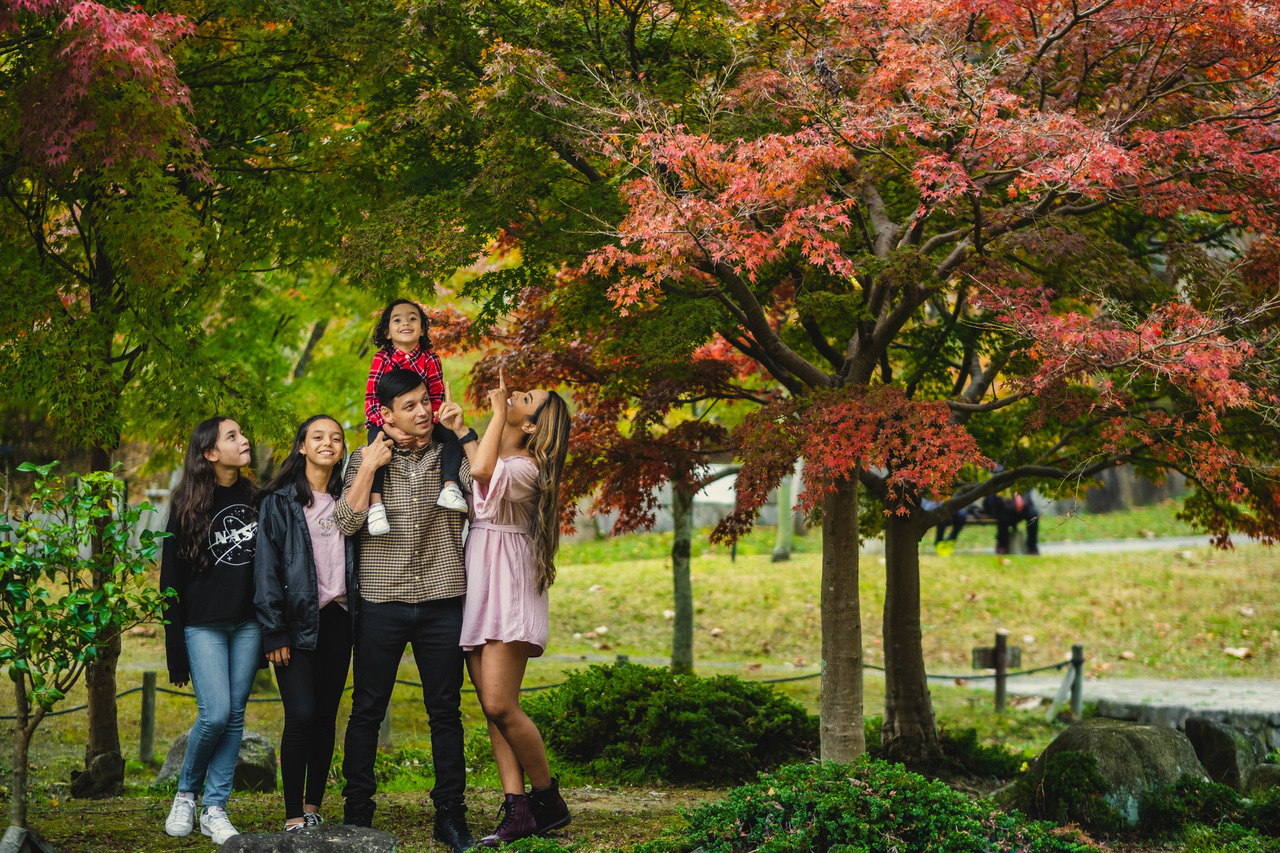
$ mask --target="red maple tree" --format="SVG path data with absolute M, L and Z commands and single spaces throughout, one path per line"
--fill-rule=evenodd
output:
M 1277 487 L 1276 275 L 1247 242 L 1274 234 L 1280 186 L 1280 3 L 1200 0 L 1098 0 L 1090 5 L 1055 0 L 894 0 L 739 0 L 733 4 L 745 57 L 728 75 L 708 78 L 697 119 L 674 125 L 656 97 L 613 85 L 599 110 L 561 93 L 542 56 L 506 45 L 493 67 L 545 92 L 577 146 L 607 156 L 630 176 L 621 189 L 627 208 L 610 241 L 577 270 L 606 287 L 620 314 L 655 310 L 674 299 L 702 299 L 718 313 L 719 334 L 790 393 L 750 417 L 732 439 L 743 459 L 738 511 L 717 535 L 735 537 L 798 455 L 806 458 L 807 502 L 823 509 L 823 756 L 846 760 L 862 750 L 860 629 L 857 602 L 858 486 L 883 518 L 886 552 L 884 747 L 891 757 L 927 764 L 940 755 L 921 648 L 918 544 L 925 530 L 976 499 L 1031 482 L 1070 491 L 1107 467 L 1131 463 L 1148 472 L 1182 470 L 1194 487 L 1184 512 L 1226 544 L 1234 530 L 1271 542 L 1280 534 L 1280 491 Z M 964 483 L 966 462 L 990 473 Z
M 681 308 L 669 305 L 666 316 L 643 313 L 619 316 L 587 280 L 563 279 L 556 288 L 530 286 L 521 291 L 500 327 L 480 330 L 452 308 L 431 308 L 434 346 L 445 351 L 478 350 L 481 356 L 471 370 L 467 393 L 480 405 L 503 371 L 509 388 L 567 388 L 574 406 L 572 448 L 562 486 L 565 531 L 570 532 L 580 511 L 597 516 L 616 515 L 609 532 L 614 535 L 652 527 L 656 523 L 660 490 L 669 485 L 674 533 L 672 555 L 674 600 L 672 670 L 693 671 L 693 598 L 690 570 L 694 496 L 707 485 L 738 470 L 711 465 L 734 458 L 728 429 L 713 415 L 717 404 L 761 406 L 778 396 L 756 365 L 719 337 L 701 345 L 690 337 L 671 335 L 671 315 Z M 677 369 L 669 361 L 676 350 L 684 355 Z

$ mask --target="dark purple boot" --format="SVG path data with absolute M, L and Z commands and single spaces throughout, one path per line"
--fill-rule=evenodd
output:
M 532 812 L 536 825 L 536 834 L 540 835 L 569 825 L 571 818 L 567 805 L 558 790 L 558 780 L 553 778 L 549 787 L 542 789 L 533 789 L 528 796 Z
M 493 833 L 482 838 L 480 844 L 485 847 L 491 848 L 536 834 L 537 828 L 530 806 L 529 796 L 522 794 L 514 794 L 506 793 L 504 802 L 499 811 L 502 816 L 497 828 Z

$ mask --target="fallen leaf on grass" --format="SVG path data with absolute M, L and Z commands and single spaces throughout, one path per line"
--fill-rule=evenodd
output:
M 1225 647 L 1223 650 L 1224 654 L 1240 659 L 1244 659 L 1252 656 L 1252 650 L 1248 647 Z

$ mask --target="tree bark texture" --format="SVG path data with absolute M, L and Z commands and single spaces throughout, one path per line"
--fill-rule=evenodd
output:
M 792 487 L 796 479 L 794 475 L 782 479 L 777 490 L 776 506 L 777 510 L 777 522 L 775 544 L 772 555 L 772 562 L 788 561 L 791 557 L 793 532 L 793 509 L 794 493 Z
M 693 527 L 693 507 L 694 493 L 681 488 L 678 483 L 673 482 L 672 495 L 673 536 L 672 561 L 674 608 L 671 661 L 670 668 L 674 674 L 693 674 L 693 631 L 694 611 L 690 569 L 690 558 Z
M 31 728 L 29 721 L 29 707 L 25 690 L 26 684 L 25 679 L 20 679 L 13 682 L 15 695 L 16 721 L 14 729 L 13 764 L 11 779 L 10 806 L 10 821 L 11 825 L 25 828 L 27 819 L 27 801 L 29 748 Z
M 823 557 L 821 602 L 823 666 L 820 711 L 821 760 L 826 761 L 849 762 L 865 751 L 865 735 L 863 725 L 863 683 L 859 585 L 857 493 L 856 478 L 839 482 L 834 493 L 826 495 L 823 504 Z
M 115 796 L 119 794 L 123 783 L 123 762 L 119 737 L 117 707 L 117 667 L 121 649 L 121 635 L 114 630 L 107 638 L 98 655 L 85 669 L 87 713 L 85 757 L 85 771 L 73 779 L 71 790 L 73 796 L 87 798 Z M 110 449 L 95 446 L 91 453 L 91 466 L 94 471 L 110 471 Z M 97 535 L 92 542 L 94 553 L 100 553 L 101 541 Z M 110 577 L 94 577 L 95 588 L 100 588 Z
M 882 736 L 882 745 L 888 759 L 921 768 L 929 767 L 942 758 L 924 665 L 920 613 L 919 541 L 921 528 L 909 518 L 889 516 L 885 529 L 886 591 L 883 615 L 886 699 Z

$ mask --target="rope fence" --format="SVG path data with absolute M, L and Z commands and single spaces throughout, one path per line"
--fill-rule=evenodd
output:
M 997 681 L 997 711 L 1003 710 L 1003 681 L 1071 667 L 1050 715 L 1054 715 L 1070 682 L 1073 712 L 1079 717 L 1079 682 L 1083 674 L 1083 645 L 1074 645 L 1071 659 L 1041 667 L 1010 672 L 1003 669 L 1000 655 L 1003 644 L 1003 635 L 997 635 L 996 673 L 977 675 L 925 674 L 926 679 L 950 681 L 972 681 L 993 680 Z M 185 698 L 197 698 L 194 692 L 158 686 L 155 682 L 155 671 L 144 672 L 144 684 L 115 694 L 117 700 L 139 692 L 145 692 L 143 717 L 154 716 L 154 698 L 157 693 Z M 756 683 L 775 684 L 803 681 L 821 677 L 822 671 L 807 674 L 773 679 L 753 679 Z M 565 682 L 561 683 L 519 687 L 521 693 L 539 692 L 562 686 Z M 46 713 L 47 718 L 87 710 L 87 704 Z M 279 696 L 271 697 L 250 697 L 247 701 L 251 703 L 278 703 L 282 701 Z M 420 689 L 421 683 L 396 678 L 395 684 Z M 863 669 L 885 672 L 884 667 L 863 663 Z M 0 715 L 0 720 L 8 721 L 17 720 L 16 715 Z M 463 693 L 476 693 L 475 688 L 463 688 Z M 618 663 L 626 662 L 626 655 L 618 655 Z M 148 706 L 152 709 L 149 715 L 145 712 Z M 346 686 L 344 692 L 350 691 L 352 687 Z

